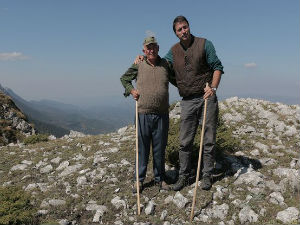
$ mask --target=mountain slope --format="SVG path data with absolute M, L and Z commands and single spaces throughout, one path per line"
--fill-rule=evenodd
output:
M 23 190 L 30 194 L 32 203 L 38 211 L 39 218 L 42 223 L 57 221 L 61 224 L 90 224 L 94 223 L 111 224 L 188 224 L 194 190 L 193 185 L 187 186 L 179 192 L 167 191 L 160 191 L 152 182 L 153 174 L 150 160 L 145 184 L 146 188 L 141 194 L 142 211 L 140 216 L 137 216 L 136 196 L 132 194 L 131 189 L 134 168 L 135 148 L 135 129 L 131 125 L 118 130 L 118 132 L 103 135 L 79 137 L 69 136 L 44 143 L 26 146 L 4 147 L 0 148 L 0 185 L 9 188 L 13 186 L 21 186 Z M 223 176 L 215 177 L 212 189 L 208 191 L 198 189 L 193 224 L 275 224 L 279 223 L 292 224 L 299 224 L 299 194 L 300 188 L 299 167 L 300 125 L 299 121 L 300 105 L 291 106 L 254 99 L 246 99 L 230 98 L 220 103 L 221 115 L 227 127 L 233 130 L 231 137 L 237 140 L 239 144 L 232 152 L 224 149 L 224 154 L 215 167 L 225 168 Z M 171 127 L 178 126 L 178 119 L 180 108 L 178 104 L 171 113 Z M 166 166 L 168 176 L 171 181 L 176 177 L 175 167 Z
M 0 90 L 0 142 L 0 146 L 8 144 L 13 142 L 15 143 L 22 140 L 24 137 L 35 133 L 35 131 L 32 125 L 33 124 L 29 124 L 26 117 L 14 103 L 10 97 L 6 95 Z

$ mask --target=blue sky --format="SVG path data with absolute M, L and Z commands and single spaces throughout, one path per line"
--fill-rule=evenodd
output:
M 185 15 L 190 23 L 191 31 L 194 35 L 204 37 L 212 41 L 223 64 L 225 73 L 222 78 L 218 94 L 220 98 L 233 96 L 262 98 L 280 101 L 284 98 L 287 103 L 299 103 L 300 96 L 299 55 L 299 0 L 254 0 L 242 1 L 238 0 L 184 1 L 173 0 L 157 1 L 102 1 L 54 0 L 50 1 L 30 0 L 22 1 L 0 0 L 0 84 L 13 89 L 18 94 L 28 100 L 50 99 L 72 104 L 95 103 L 100 99 L 122 98 L 123 89 L 118 79 L 132 63 L 136 55 L 142 53 L 142 43 L 147 31 L 154 32 L 160 45 L 160 55 L 164 56 L 177 39 L 172 30 L 173 19 L 178 15 Z M 171 88 L 171 100 L 179 99 L 175 88 Z

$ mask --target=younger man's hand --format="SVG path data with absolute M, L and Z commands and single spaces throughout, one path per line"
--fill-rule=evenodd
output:
M 136 65 L 140 63 L 144 60 L 144 56 L 142 55 L 138 55 L 135 59 L 134 64 L 136 64 Z

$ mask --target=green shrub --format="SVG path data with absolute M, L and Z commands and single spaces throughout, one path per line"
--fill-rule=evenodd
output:
M 6 225 L 37 224 L 36 217 L 35 219 L 34 215 L 36 211 L 30 203 L 30 195 L 24 191 L 20 188 L 14 187 L 0 187 L 0 225 Z
M 224 153 L 232 153 L 238 149 L 240 141 L 232 136 L 233 129 L 225 125 L 222 119 L 222 112 L 220 112 L 219 117 L 217 130 L 216 145 L 216 159 L 222 158 Z M 166 162 L 174 166 L 178 166 L 179 161 L 178 158 L 179 144 L 179 140 L 180 120 L 171 119 L 169 129 L 168 144 L 166 150 Z M 200 146 L 200 140 L 201 130 L 202 124 L 199 124 L 192 148 L 192 168 L 197 167 L 199 150 Z
M 41 142 L 47 142 L 48 140 L 48 135 L 46 134 L 36 134 L 38 135 L 33 135 L 29 136 L 24 139 L 24 144 L 33 144 Z

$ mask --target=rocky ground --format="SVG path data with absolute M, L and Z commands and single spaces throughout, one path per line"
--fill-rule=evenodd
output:
M 59 139 L 52 138 L 49 142 L 26 146 L 22 144 L 5 146 L 0 148 L 0 185 L 8 187 L 19 185 L 32 196 L 32 203 L 38 210 L 38 216 L 41 223 L 82 224 L 188 224 L 194 187 L 193 183 L 179 192 L 169 191 L 160 191 L 158 187 L 153 184 L 151 175 L 152 165 L 150 161 L 146 187 L 141 195 L 142 213 L 137 217 L 136 195 L 133 196 L 131 187 L 134 168 L 135 146 L 135 131 L 133 125 L 119 129 L 116 133 L 94 136 L 87 136 L 74 132 L 69 135 Z M 198 188 L 193 224 L 269 224 L 295 224 L 299 223 L 299 213 L 300 187 L 299 168 L 300 125 L 299 121 L 300 109 L 299 105 L 290 106 L 282 104 L 253 99 L 239 99 L 235 96 L 220 103 L 220 108 L 226 125 L 234 129 L 233 136 L 240 141 L 241 145 L 233 154 L 225 154 L 221 161 L 217 162 L 216 168 L 226 168 L 223 176 L 214 179 L 212 190 L 204 191 Z M 180 108 L 177 104 L 170 114 L 175 121 L 179 118 Z M 167 166 L 168 175 L 172 176 L 176 174 L 173 168 Z

